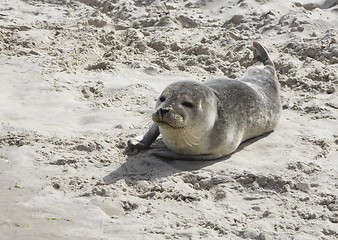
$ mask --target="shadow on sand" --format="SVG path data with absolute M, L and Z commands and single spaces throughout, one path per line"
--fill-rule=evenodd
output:
M 195 171 L 214 164 L 218 162 L 227 160 L 233 155 L 259 140 L 268 136 L 271 133 L 268 133 L 248 140 L 242 143 L 235 152 L 227 156 L 215 160 L 207 161 L 167 160 L 155 157 L 151 153 L 151 149 L 137 154 L 138 155 L 128 156 L 125 163 L 124 163 L 114 171 L 105 176 L 103 180 L 105 184 L 112 184 L 122 179 L 139 181 L 144 180 L 150 180 L 164 177 L 173 175 L 176 173 L 186 171 Z M 163 140 L 157 140 L 155 144 L 156 149 L 160 148 L 166 149 L 162 141 Z

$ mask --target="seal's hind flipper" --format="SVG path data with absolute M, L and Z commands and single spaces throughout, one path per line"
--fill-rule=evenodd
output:
M 270 57 L 266 49 L 259 43 L 255 41 L 253 43 L 253 52 L 254 56 L 253 60 L 257 62 L 261 62 L 265 65 L 268 65 L 274 67 L 274 64 L 270 58 Z

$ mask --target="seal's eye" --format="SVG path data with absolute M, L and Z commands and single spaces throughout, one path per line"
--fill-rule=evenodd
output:
M 158 99 L 162 102 L 164 102 L 166 99 L 163 97 L 161 97 Z
M 189 108 L 193 108 L 193 104 L 189 102 L 186 101 L 182 103 L 183 106 Z

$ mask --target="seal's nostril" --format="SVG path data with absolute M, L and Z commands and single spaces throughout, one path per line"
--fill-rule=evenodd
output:
M 169 109 L 165 109 L 161 108 L 159 110 L 159 114 L 163 116 L 164 115 L 169 112 Z

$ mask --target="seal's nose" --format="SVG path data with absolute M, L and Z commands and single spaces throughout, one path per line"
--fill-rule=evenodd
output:
M 170 111 L 169 110 L 169 109 L 160 108 L 158 111 L 158 114 L 162 116 L 163 116 Z

